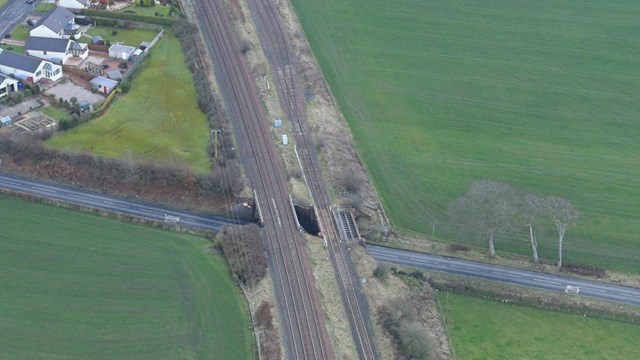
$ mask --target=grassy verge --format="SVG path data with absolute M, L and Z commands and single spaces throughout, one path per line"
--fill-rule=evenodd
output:
M 207 151 L 209 132 L 206 117 L 199 109 L 195 99 L 195 89 L 192 83 L 192 76 L 184 62 L 184 55 L 176 38 L 169 33 L 153 49 L 146 65 L 133 80 L 132 87 L 128 93 L 117 100 L 105 114 L 95 120 L 53 137 L 48 143 L 54 148 L 75 151 L 87 151 L 104 157 L 117 158 L 132 156 L 190 165 L 195 171 L 204 172 L 211 170 Z
M 225 263 L 219 256 L 205 253 L 208 241 L 191 235 L 174 233 L 127 224 L 65 209 L 0 196 L 0 224 L 3 230 L 0 234 L 0 283 L 4 284 L 0 312 L 0 345 L 5 359 L 65 359 L 108 358 L 131 359 L 191 358 L 250 359 L 252 354 L 247 324 L 248 320 L 239 294 L 229 276 Z
M 636 119 L 640 106 L 634 99 L 640 93 L 640 78 L 627 76 L 639 64 L 637 46 L 630 53 L 629 46 L 636 43 L 638 29 L 621 30 L 640 15 L 640 9 L 632 0 L 618 0 L 606 3 L 590 0 L 578 7 L 570 0 L 556 1 L 550 6 L 532 2 L 518 7 L 505 0 L 451 2 L 443 0 L 423 2 L 408 1 L 330 1 L 293 0 L 295 7 L 326 77 L 353 131 L 359 150 L 396 226 L 404 230 L 431 234 L 430 216 L 437 220 L 436 237 L 451 241 L 452 235 L 442 231 L 448 204 L 465 191 L 475 179 L 490 178 L 508 182 L 518 187 L 543 194 L 563 196 L 576 205 L 582 215 L 576 228 L 567 231 L 566 261 L 585 262 L 620 270 L 638 272 L 640 222 L 634 220 L 640 209 L 640 188 L 633 185 L 640 174 L 633 154 L 640 153 L 640 143 L 634 138 L 640 127 Z M 527 254 L 525 227 L 522 234 L 496 246 L 505 250 Z M 539 236 L 542 257 L 556 259 L 552 228 Z
M 640 326 L 606 320 L 547 311 L 449 293 L 440 293 L 439 300 L 445 315 L 453 348 L 457 360 L 480 359 L 609 359 L 636 358 L 640 357 L 640 348 L 636 346 L 636 340 L 640 335 Z
M 150 29 L 141 29 L 137 28 L 129 29 L 114 29 L 113 27 L 105 26 L 98 26 L 96 27 L 92 27 L 87 31 L 87 35 L 94 36 L 99 36 L 113 44 L 117 42 L 130 46 L 138 47 L 142 41 L 150 42 L 158 33 L 158 31 Z M 115 35 L 112 31 L 116 31 Z
M 26 25 L 22 24 L 20 24 L 13 29 L 11 33 L 11 39 L 15 40 L 19 40 L 26 41 L 29 36 L 29 30 L 30 30 Z M 13 50 L 16 52 L 18 51 Z

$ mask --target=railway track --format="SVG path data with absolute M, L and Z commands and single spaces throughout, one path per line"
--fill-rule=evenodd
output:
M 295 69 L 295 60 L 291 53 L 291 45 L 286 31 L 281 23 L 280 16 L 272 1 L 262 0 L 248 0 L 249 8 L 256 23 L 259 37 L 276 75 L 275 80 L 282 107 L 293 124 L 298 154 L 302 164 L 306 182 L 311 192 L 318 221 L 327 242 L 338 282 L 356 346 L 361 359 L 375 359 L 376 354 L 373 345 L 373 339 L 366 301 L 360 295 L 359 284 L 341 237 L 331 212 L 330 197 L 319 166 L 305 114 L 305 105 L 299 90 Z
M 222 1 L 194 1 L 198 18 L 207 49 L 211 54 L 227 112 L 232 119 L 241 159 L 250 182 L 255 191 L 264 223 L 263 240 L 269 254 L 270 267 L 279 304 L 285 347 L 289 359 L 336 359 L 330 343 L 309 261 L 290 208 L 284 173 L 278 158 L 256 90 L 241 54 L 238 40 L 230 26 Z

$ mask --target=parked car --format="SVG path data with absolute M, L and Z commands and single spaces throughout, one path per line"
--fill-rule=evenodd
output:
M 89 25 L 91 24 L 91 20 L 89 17 L 82 15 L 78 15 L 76 16 L 75 17 L 75 23 L 79 25 Z
M 34 2 L 34 0 L 26 0 L 26 3 L 29 4 L 33 4 Z
M 28 25 L 33 27 L 38 22 L 34 19 L 28 19 L 26 22 Z

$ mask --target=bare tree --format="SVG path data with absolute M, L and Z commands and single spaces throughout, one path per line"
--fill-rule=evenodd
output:
M 534 264 L 538 264 L 539 260 L 537 248 L 537 241 L 534 234 L 534 229 L 536 226 L 536 222 L 544 210 L 544 200 L 537 195 L 532 193 L 526 193 L 521 196 L 520 199 L 517 213 L 520 220 L 529 231 L 529 236 Z
M 563 242 L 567 228 L 575 223 L 578 217 L 578 213 L 572 204 L 560 197 L 551 197 L 546 200 L 548 210 L 557 229 L 558 235 L 558 270 L 562 270 Z
M 455 225 L 466 233 L 472 235 L 476 234 L 488 241 L 489 251 L 489 257 L 495 257 L 495 247 L 494 243 L 497 235 L 505 230 L 509 227 L 513 209 L 513 201 L 515 198 L 515 191 L 509 185 L 499 182 L 491 180 L 480 180 L 473 183 L 467 193 L 456 200 L 449 208 L 450 220 L 454 221 Z

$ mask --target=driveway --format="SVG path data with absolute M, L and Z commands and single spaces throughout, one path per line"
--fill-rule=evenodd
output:
M 75 84 L 70 81 L 65 82 L 57 84 L 46 90 L 44 93 L 48 95 L 51 94 L 55 95 L 56 99 L 62 98 L 68 101 L 74 97 L 79 101 L 86 100 L 92 105 L 99 101 L 105 99 L 102 95 L 91 92 L 80 86 Z

